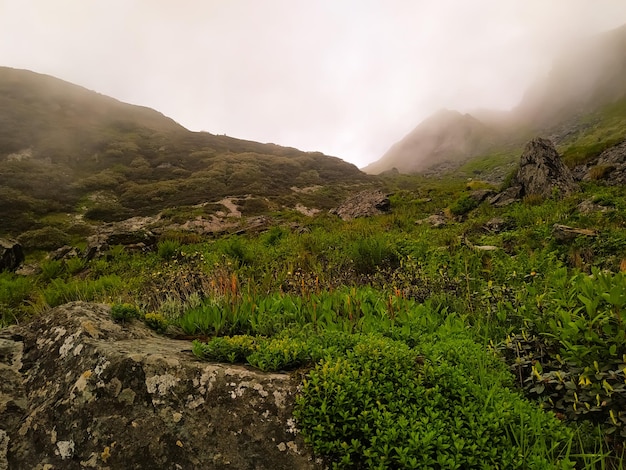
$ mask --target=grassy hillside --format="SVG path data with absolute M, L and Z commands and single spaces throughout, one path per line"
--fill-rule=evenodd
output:
M 251 194 L 266 197 L 288 197 L 293 186 L 302 187 L 317 185 L 352 184 L 367 181 L 355 166 L 336 158 L 317 153 L 203 133 L 190 132 L 154 110 L 126 104 L 51 77 L 20 70 L 0 68 L 0 210 L 3 214 L 2 233 L 12 235 L 43 226 L 42 217 L 60 213 L 82 215 L 89 209 L 88 218 L 108 221 L 155 213 L 168 207 L 218 201 L 221 197 Z
M 4 324 L 19 321 L 59 304 L 78 299 L 110 302 L 119 321 L 144 321 L 162 333 L 194 341 L 192 350 L 203 359 L 246 363 L 263 370 L 297 370 L 304 383 L 295 410 L 298 426 L 316 453 L 343 468 L 621 468 L 623 443 L 626 438 L 625 391 L 626 328 L 622 318 L 626 302 L 626 196 L 624 188 L 586 184 L 581 192 L 562 200 L 533 201 L 500 208 L 463 205 L 470 190 L 463 180 L 388 175 L 383 182 L 393 192 L 391 214 L 345 222 L 325 213 L 310 218 L 291 211 L 274 213 L 274 225 L 259 233 L 193 240 L 174 233 L 164 236 L 153 253 L 138 254 L 113 246 L 106 256 L 87 262 L 78 257 L 60 261 L 40 261 L 40 273 L 28 277 L 0 274 L 0 310 Z M 554 223 L 595 230 L 595 235 L 563 241 L 553 235 Z M 443 213 L 448 223 L 439 229 L 420 221 L 435 213 Z M 598 206 L 598 212 L 586 212 L 578 206 L 586 200 Z

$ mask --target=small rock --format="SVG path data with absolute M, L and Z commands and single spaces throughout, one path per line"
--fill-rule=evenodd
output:
M 24 260 L 24 256 L 21 244 L 16 241 L 4 239 L 0 238 L 0 271 L 15 271 Z
M 415 223 L 422 224 L 426 223 L 431 225 L 434 228 L 440 228 L 446 226 L 448 222 L 445 216 L 438 214 L 434 214 L 424 219 L 419 220 Z
M 350 220 L 359 217 L 366 217 L 378 215 L 389 212 L 391 207 L 389 197 L 389 195 L 380 190 L 369 191 L 363 191 L 349 198 L 338 207 L 329 211 L 332 214 L 338 215 L 343 220 Z
M 469 196 L 479 204 L 491 197 L 495 195 L 496 193 L 494 190 L 490 189 L 481 189 L 477 190 L 474 190 L 469 193 Z
M 597 235 L 596 231 L 589 229 L 581 229 L 559 224 L 554 224 L 552 231 L 552 235 L 556 240 L 563 241 L 570 241 L 580 236 L 593 237 Z
M 511 228 L 512 224 L 511 221 L 505 219 L 501 217 L 495 217 L 484 223 L 483 228 L 487 231 L 493 233 L 500 233 L 507 230 Z

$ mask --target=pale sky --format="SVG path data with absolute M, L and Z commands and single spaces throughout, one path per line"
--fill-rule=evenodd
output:
M 478 107 L 507 109 L 516 105 L 533 78 L 547 74 L 552 56 L 577 36 L 611 29 L 626 23 L 626 0 L 0 0 L 0 65 L 49 74 L 123 101 L 154 108 L 190 129 L 331 154 L 362 167 L 378 158 L 426 117 L 442 107 L 466 112 Z

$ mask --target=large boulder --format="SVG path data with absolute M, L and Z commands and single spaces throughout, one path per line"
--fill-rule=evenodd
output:
M 571 172 L 563 162 L 551 141 L 543 138 L 536 138 L 528 142 L 521 157 L 519 167 L 513 179 L 509 188 L 490 199 L 490 203 L 501 206 L 526 197 L 535 197 L 548 198 L 556 195 L 563 196 L 576 192 L 579 188 Z
M 389 212 L 391 207 L 389 195 L 380 190 L 366 190 L 358 193 L 350 197 L 335 209 L 331 209 L 330 213 L 337 215 L 343 220 L 350 220 L 355 218 L 373 216 Z
M 24 256 L 22 247 L 18 242 L 0 238 L 0 271 L 15 271 L 24 260 Z
M 218 468 L 257 469 L 310 469 L 317 465 L 305 449 L 291 417 L 298 382 L 288 374 L 262 373 L 247 367 L 201 362 L 191 354 L 191 343 L 159 337 L 138 321 L 122 325 L 112 322 L 108 306 L 78 302 L 56 308 L 30 323 L 0 330 L 0 469 L 89 468 L 166 469 Z
M 516 175 L 516 181 L 522 188 L 522 196 L 531 196 L 550 197 L 556 189 L 560 195 L 568 195 L 575 192 L 579 189 L 570 171 L 562 161 L 552 142 L 546 139 L 535 138 L 527 144 L 521 158 L 519 168 Z

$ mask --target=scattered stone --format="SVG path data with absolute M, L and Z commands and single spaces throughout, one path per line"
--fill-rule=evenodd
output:
M 415 223 L 420 224 L 428 224 L 435 228 L 440 228 L 446 226 L 448 222 L 447 218 L 443 215 L 439 214 L 434 214 L 424 219 L 419 220 Z
M 378 215 L 389 212 L 391 208 L 390 204 L 389 195 L 380 190 L 367 190 L 350 197 L 335 209 L 331 209 L 330 213 L 338 216 L 343 220 L 349 220 L 360 217 L 366 217 Z
M 521 185 L 516 185 L 510 187 L 490 198 L 488 200 L 489 203 L 497 207 L 504 207 L 519 201 L 521 200 L 521 196 L 523 191 Z
M 479 190 L 474 190 L 469 193 L 469 196 L 479 204 L 491 197 L 493 197 L 496 193 L 494 190 L 490 189 L 477 189 Z
M 227 468 L 311 469 L 320 467 L 307 452 L 300 435 L 292 432 L 292 413 L 298 382 L 288 374 L 264 373 L 244 366 L 200 362 L 191 353 L 191 343 L 158 336 L 138 320 L 122 325 L 112 322 L 109 306 L 76 302 L 58 307 L 37 318 L 33 322 L 0 330 L 0 467 L 15 469 L 56 468 L 70 469 L 91 468 Z
M 596 161 L 584 166 L 582 171 L 583 175 L 581 179 L 585 181 L 601 181 L 610 186 L 626 185 L 626 139 L 625 141 L 608 149 L 601 153 Z
M 21 244 L 16 241 L 0 238 L 0 271 L 15 271 L 25 260 Z
M 305 206 L 299 203 L 297 203 L 295 207 L 295 210 L 301 213 L 306 216 L 311 217 L 315 216 L 316 214 L 320 212 L 320 210 L 316 208 L 308 208 Z
M 493 233 L 500 233 L 505 231 L 511 229 L 513 225 L 511 221 L 501 217 L 495 217 L 484 223 L 483 228 L 487 231 Z
M 553 224 L 552 235 L 556 240 L 563 241 L 570 241 L 580 236 L 593 237 L 597 235 L 597 233 L 595 230 L 587 229 L 581 229 L 559 224 Z
M 61 247 L 48 254 L 46 257 L 49 260 L 61 260 L 80 256 L 80 250 L 74 247 L 69 246 L 65 245 Z
M 609 207 L 600 205 L 595 203 L 592 199 L 587 199 L 580 203 L 577 207 L 578 212 L 582 214 L 587 214 L 599 212 L 609 212 L 615 209 Z
M 500 250 L 500 248 L 496 246 L 490 245 L 475 245 L 469 241 L 470 240 L 465 237 L 463 237 L 462 242 L 468 247 L 473 250 L 478 251 L 495 251 Z

